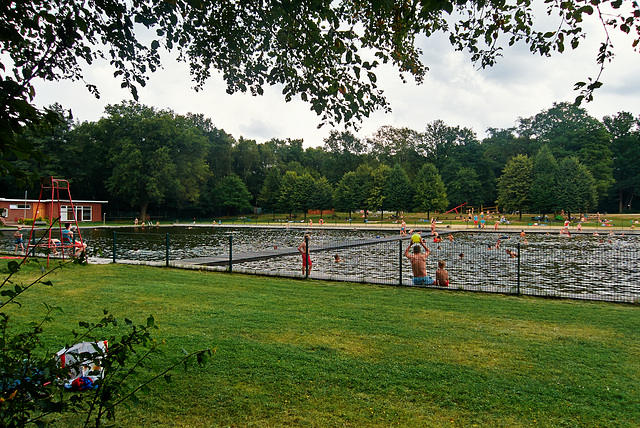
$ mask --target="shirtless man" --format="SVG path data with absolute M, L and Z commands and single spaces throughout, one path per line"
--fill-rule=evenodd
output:
M 302 274 L 308 276 L 310 272 L 312 267 L 312 263 L 311 258 L 309 254 L 307 254 L 307 243 L 309 239 L 309 234 L 305 234 L 304 239 L 300 245 L 299 244 L 298 250 L 302 255 Z
M 413 248 L 413 253 L 409 253 L 412 243 L 410 242 L 404 253 L 411 263 L 413 276 L 413 285 L 432 285 L 435 281 L 429 276 L 427 276 L 426 267 L 426 260 L 430 253 L 430 251 L 422 241 L 419 245 L 415 245 Z M 423 253 L 420 247 L 420 244 L 424 248 L 425 252 Z

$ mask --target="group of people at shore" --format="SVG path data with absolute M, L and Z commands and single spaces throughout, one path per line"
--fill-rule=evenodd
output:
M 86 250 L 87 244 L 81 241 L 77 241 L 74 237 L 74 233 L 76 232 L 76 227 L 71 225 L 71 223 L 65 223 L 65 227 L 61 232 L 61 239 L 54 238 L 50 237 L 46 240 L 47 244 L 38 244 L 51 249 L 54 255 L 59 255 L 58 250 L 65 251 L 63 250 L 68 249 L 69 254 L 78 257 Z M 14 242 L 15 246 L 14 250 L 14 254 L 18 253 L 19 247 L 22 255 L 25 252 L 24 240 L 22 234 L 22 227 L 20 224 L 14 234 Z

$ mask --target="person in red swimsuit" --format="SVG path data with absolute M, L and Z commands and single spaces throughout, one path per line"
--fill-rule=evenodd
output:
M 305 234 L 304 239 L 300 245 L 299 244 L 298 250 L 302 255 L 302 274 L 308 276 L 311 270 L 312 266 L 312 262 L 307 250 L 307 243 L 310 237 L 309 234 Z

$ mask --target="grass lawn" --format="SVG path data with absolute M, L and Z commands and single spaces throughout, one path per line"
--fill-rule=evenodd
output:
M 474 293 L 273 278 L 122 265 L 71 266 L 52 277 L 53 287 L 36 287 L 20 299 L 24 307 L 10 309 L 15 321 L 35 320 L 43 311 L 40 301 L 60 306 L 66 311 L 47 326 L 45 338 L 51 351 L 57 351 L 70 337 L 79 320 L 97 321 L 105 308 L 117 316 L 141 323 L 152 313 L 160 328 L 155 336 L 166 341 L 161 367 L 180 356 L 182 351 L 216 347 L 215 357 L 201 370 L 176 369 L 171 385 L 159 381 L 137 407 L 121 410 L 119 424 L 130 427 L 272 427 L 289 426 L 322 427 L 334 426 L 371 427 L 636 427 L 640 425 L 640 306 L 522 298 Z

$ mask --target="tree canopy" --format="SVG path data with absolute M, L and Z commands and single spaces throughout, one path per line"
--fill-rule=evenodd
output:
M 529 208 L 530 200 L 530 192 L 532 181 L 532 172 L 533 164 L 532 160 L 525 155 L 518 155 L 510 160 L 506 165 L 503 171 L 503 174 L 498 181 L 498 205 L 509 211 L 519 211 L 520 219 L 522 218 L 522 212 Z
M 137 97 L 137 88 L 144 85 L 150 74 L 161 67 L 160 52 L 165 49 L 177 52 L 178 58 L 189 64 L 196 89 L 201 88 L 214 71 L 219 71 L 226 81 L 228 93 L 245 92 L 260 96 L 268 85 L 279 85 L 286 101 L 299 97 L 319 115 L 321 124 L 356 123 L 380 108 L 386 112 L 391 108 L 377 82 L 376 70 L 387 62 L 398 69 L 403 80 L 409 75 L 421 83 L 429 67 L 421 61 L 420 37 L 444 32 L 455 49 L 469 52 L 472 61 L 483 67 L 493 65 L 509 44 L 524 43 L 534 53 L 545 55 L 579 47 L 585 32 L 582 24 L 588 15 L 596 15 L 606 30 L 616 30 L 631 35 L 630 45 L 636 49 L 640 40 L 640 9 L 636 1 L 630 6 L 621 0 L 578 0 L 546 3 L 547 14 L 553 19 L 538 19 L 534 14 L 535 0 L 512 2 L 442 0 L 438 1 L 279 0 L 254 0 L 241 2 L 176 0 L 167 2 L 148 0 L 129 2 L 67 0 L 5 1 L 0 7 L 0 48 L 4 55 L 0 64 L 0 151 L 5 159 L 11 156 L 38 156 L 38 151 L 22 135 L 25 127 L 41 122 L 52 124 L 60 117 L 52 111 L 40 111 L 33 105 L 34 79 L 54 81 L 66 79 L 84 81 L 89 91 L 98 97 L 100 89 L 92 82 L 86 82 L 82 66 L 103 60 L 109 63 L 116 78 Z M 589 98 L 601 84 L 600 75 L 575 85 L 582 92 L 577 99 Z M 604 67 L 614 54 L 607 31 L 595 61 Z M 1 174 L 17 172 L 9 161 L 0 164 Z
M 520 154 L 532 160 L 531 190 L 519 192 L 528 198 L 535 212 L 547 213 L 562 209 L 571 212 L 594 208 L 602 212 L 639 210 L 635 196 L 638 185 L 638 133 L 640 118 L 624 112 L 605 118 L 603 124 L 591 117 L 580 119 L 586 128 L 562 114 L 555 116 L 553 124 L 540 136 L 527 136 L 536 118 L 520 118 L 521 127 L 492 131 L 489 137 L 480 141 L 470 129 L 448 126 L 439 120 L 427 125 L 424 132 L 386 127 L 373 136 L 410 136 L 401 150 L 391 153 L 384 145 L 362 145 L 347 134 L 330 136 L 325 148 L 303 148 L 301 140 L 273 139 L 262 143 L 233 136 L 213 126 L 210 119 L 191 114 L 184 115 L 127 102 L 107 107 L 105 118 L 95 122 L 76 123 L 69 117 L 49 131 L 25 132 L 24 136 L 49 159 L 46 163 L 33 159 L 13 159 L 13 163 L 27 174 L 46 174 L 66 178 L 72 184 L 75 198 L 109 200 L 107 216 L 141 216 L 148 200 L 147 213 L 155 217 L 172 215 L 209 217 L 227 214 L 246 214 L 256 207 L 276 213 L 303 214 L 309 209 L 335 209 L 340 212 L 394 210 L 440 211 L 465 203 L 474 207 L 495 205 L 500 174 Z M 581 203 L 567 199 L 566 208 L 558 208 L 559 180 L 558 163 L 569 157 L 577 158 L 585 189 L 573 188 L 566 195 L 582 193 Z M 612 166 L 612 185 L 602 198 L 595 175 L 590 172 L 593 165 Z M 0 193 L 6 197 L 20 197 L 24 195 L 12 176 L 0 176 Z M 232 192 L 221 192 L 219 185 L 233 174 L 230 184 L 243 183 L 242 199 L 249 203 L 235 203 Z M 566 119 L 573 128 L 569 136 L 552 128 L 567 129 Z M 596 160 L 594 140 L 603 148 Z M 61 106 L 51 106 L 51 110 L 63 111 Z M 436 162 L 444 166 L 442 170 L 435 167 Z
M 113 172 L 107 180 L 107 186 L 111 192 L 129 200 L 131 205 L 140 207 L 140 216 L 144 220 L 146 216 L 146 208 L 150 202 L 161 203 L 167 198 L 185 202 L 197 202 L 209 171 L 204 159 L 206 151 L 206 138 L 196 127 L 190 126 L 185 118 L 167 111 L 160 111 L 133 103 L 125 103 L 119 105 L 109 106 L 106 110 L 109 116 L 100 120 L 96 126 L 103 135 Z

